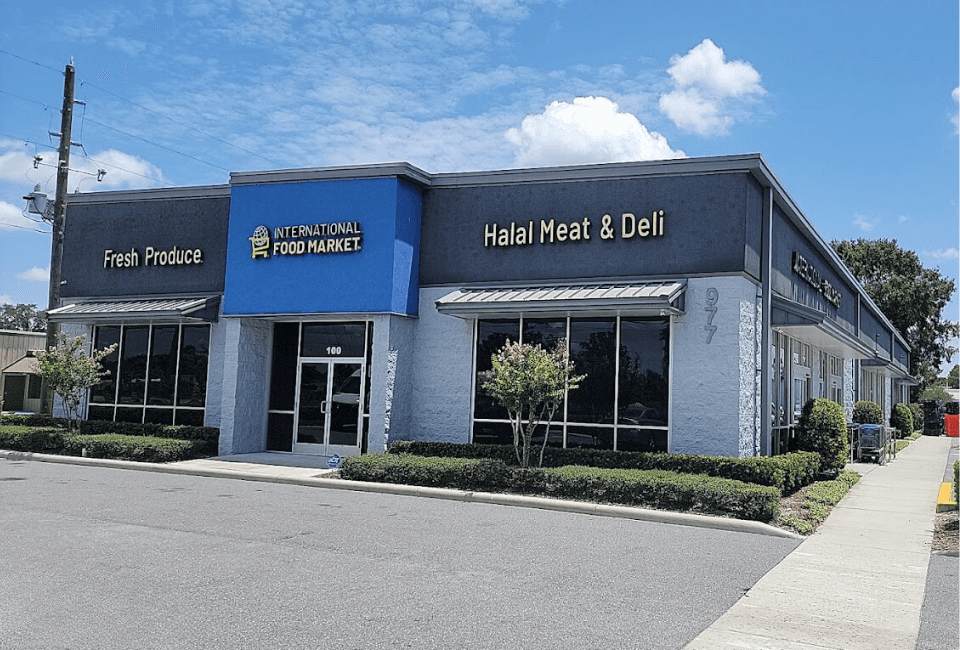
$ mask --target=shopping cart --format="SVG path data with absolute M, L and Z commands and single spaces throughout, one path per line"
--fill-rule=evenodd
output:
M 889 448 L 889 436 L 887 428 L 881 425 L 871 424 L 859 424 L 859 455 L 862 460 L 866 459 L 884 466 L 888 458 Z

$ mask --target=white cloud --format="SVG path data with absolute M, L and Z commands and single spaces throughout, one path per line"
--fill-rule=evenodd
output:
M 904 223 L 909 220 L 909 217 L 905 215 L 900 215 L 898 218 L 898 223 Z
M 33 267 L 16 275 L 18 280 L 26 282 L 41 282 L 45 283 L 49 282 L 49 268 Z
M 71 193 L 79 187 L 81 191 L 116 189 L 132 189 L 158 186 L 169 182 L 160 169 L 144 159 L 110 148 L 87 157 L 74 153 L 71 157 L 68 189 Z M 35 183 L 43 186 L 52 198 L 55 191 L 55 172 L 58 156 L 56 151 L 49 150 L 38 152 L 42 160 L 38 168 L 34 168 L 34 153 L 24 148 L 22 142 L 7 139 L 0 141 L 0 180 L 27 186 L 31 189 Z M 107 172 L 100 183 L 96 181 L 97 171 L 102 168 Z
M 13 230 L 17 228 L 28 228 L 34 223 L 25 218 L 21 212 L 22 208 L 4 201 L 0 201 L 0 230 Z M 36 224 L 39 230 L 40 225 Z
M 92 154 L 89 158 L 71 158 L 71 168 L 79 173 L 71 174 L 69 186 L 71 192 L 78 187 L 83 191 L 146 188 L 170 183 L 158 167 L 143 159 L 114 149 L 104 151 Z M 107 172 L 99 183 L 96 179 L 98 168 Z
M 940 249 L 925 252 L 926 255 L 936 259 L 960 259 L 960 250 L 953 246 L 952 248 Z
M 511 128 L 504 135 L 516 148 L 515 164 L 522 166 L 579 164 L 684 158 L 684 152 L 672 149 L 661 134 L 649 131 L 633 114 L 621 111 L 616 103 L 604 97 L 576 97 L 572 103 L 553 101 L 540 115 L 529 115 L 524 118 L 519 129 Z
M 955 111 L 952 116 L 951 120 L 954 125 L 955 129 L 955 133 L 960 132 L 960 115 Z M 960 85 L 952 91 L 951 95 L 954 102 L 960 102 Z
M 875 227 L 879 220 L 870 221 L 861 215 L 856 215 L 852 223 L 859 228 L 862 232 L 871 232 Z
M 668 71 L 673 81 L 674 89 L 660 97 L 660 108 L 679 128 L 703 135 L 724 135 L 743 112 L 746 105 L 766 92 L 760 82 L 760 74 L 748 63 L 740 60 L 727 62 L 723 49 L 706 39 L 684 55 L 673 55 Z
M 0 294 L 0 305 L 12 304 L 12 299 L 10 295 L 6 294 Z

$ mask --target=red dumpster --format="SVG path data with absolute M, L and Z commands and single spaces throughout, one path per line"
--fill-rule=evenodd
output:
M 956 437 L 960 437 L 960 433 L 958 433 L 958 419 L 960 415 L 952 415 L 948 414 L 944 416 L 945 420 L 945 430 L 947 436 Z

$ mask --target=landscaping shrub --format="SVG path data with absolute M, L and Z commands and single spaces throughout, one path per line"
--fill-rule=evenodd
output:
M 775 488 L 715 477 L 660 471 L 618 470 L 577 466 L 545 469 L 524 468 L 489 459 L 428 457 L 394 453 L 370 455 L 345 459 L 340 471 L 341 477 L 348 480 L 383 482 L 450 488 L 471 491 L 507 492 L 628 505 L 728 515 L 744 519 L 768 521 L 776 516 L 779 506 L 780 492 Z
M 578 466 L 547 469 L 547 496 L 569 499 L 594 501 L 626 505 L 732 516 L 741 519 L 770 521 L 778 515 L 781 493 L 775 488 L 756 485 L 722 478 L 654 470 L 650 471 L 594 468 Z
M 79 422 L 79 433 L 87 435 L 118 434 L 132 436 L 149 436 L 161 438 L 195 441 L 202 444 L 194 445 L 196 455 L 216 455 L 219 443 L 219 429 L 214 427 L 188 426 L 184 425 L 174 426 L 168 425 L 132 423 L 88 420 Z
M 728 457 L 589 449 L 563 449 L 550 447 L 545 451 L 543 467 L 558 467 L 576 465 L 610 469 L 664 470 L 688 474 L 702 474 L 775 487 L 788 494 L 814 481 L 820 470 L 820 455 L 812 452 L 798 452 L 772 457 L 760 457 L 740 459 Z M 389 448 L 389 453 L 450 458 L 494 459 L 510 465 L 517 464 L 512 445 L 467 444 L 415 441 L 396 441 Z
M 902 403 L 894 404 L 890 417 L 890 426 L 897 428 L 897 434 L 899 438 L 905 438 L 913 433 L 913 417 L 911 412 L 907 405 Z
M 195 450 L 198 445 L 197 441 L 160 438 L 149 436 L 133 436 L 118 434 L 77 434 L 65 438 L 65 450 L 68 455 L 82 456 L 85 450 L 86 457 L 162 463 L 184 460 L 196 457 Z
M 5 414 L 0 416 L 0 425 L 12 425 L 36 427 L 67 427 L 67 422 L 65 419 L 55 418 L 49 415 L 35 414 Z
M 59 454 L 63 453 L 67 431 L 56 427 L 40 427 L 0 424 L 0 449 L 39 453 Z
M 799 450 L 817 452 L 821 458 L 820 471 L 827 473 L 840 472 L 847 462 L 849 453 L 849 443 L 843 408 L 840 404 L 823 398 L 810 400 L 803 406 L 794 444 Z
M 923 417 L 923 407 L 918 403 L 910 403 L 908 406 L 911 412 L 913 425 L 913 429 L 912 433 L 922 429 Z
M 882 410 L 879 405 L 869 401 L 859 401 L 854 405 L 853 416 L 853 422 L 863 424 L 883 424 L 883 415 Z
M 38 453 L 80 455 L 83 448 L 87 447 L 87 455 L 91 457 L 133 460 L 151 462 L 167 462 L 213 455 L 217 452 L 219 429 L 207 427 L 145 425 L 122 423 L 97 423 L 89 428 L 95 431 L 106 431 L 102 433 L 83 432 L 72 434 L 64 428 L 17 425 L 0 425 L 0 449 Z M 133 435 L 111 431 L 117 424 L 122 431 L 133 431 Z M 146 431 L 156 430 L 159 435 L 145 435 Z

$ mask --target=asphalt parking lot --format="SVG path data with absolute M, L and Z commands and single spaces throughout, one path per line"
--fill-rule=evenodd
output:
M 726 611 L 756 581 L 798 545 L 799 540 L 717 530 L 541 510 L 255 482 L 0 459 L 0 576 L 0 648 L 222 648 L 255 647 L 314 648 L 681 648 Z

